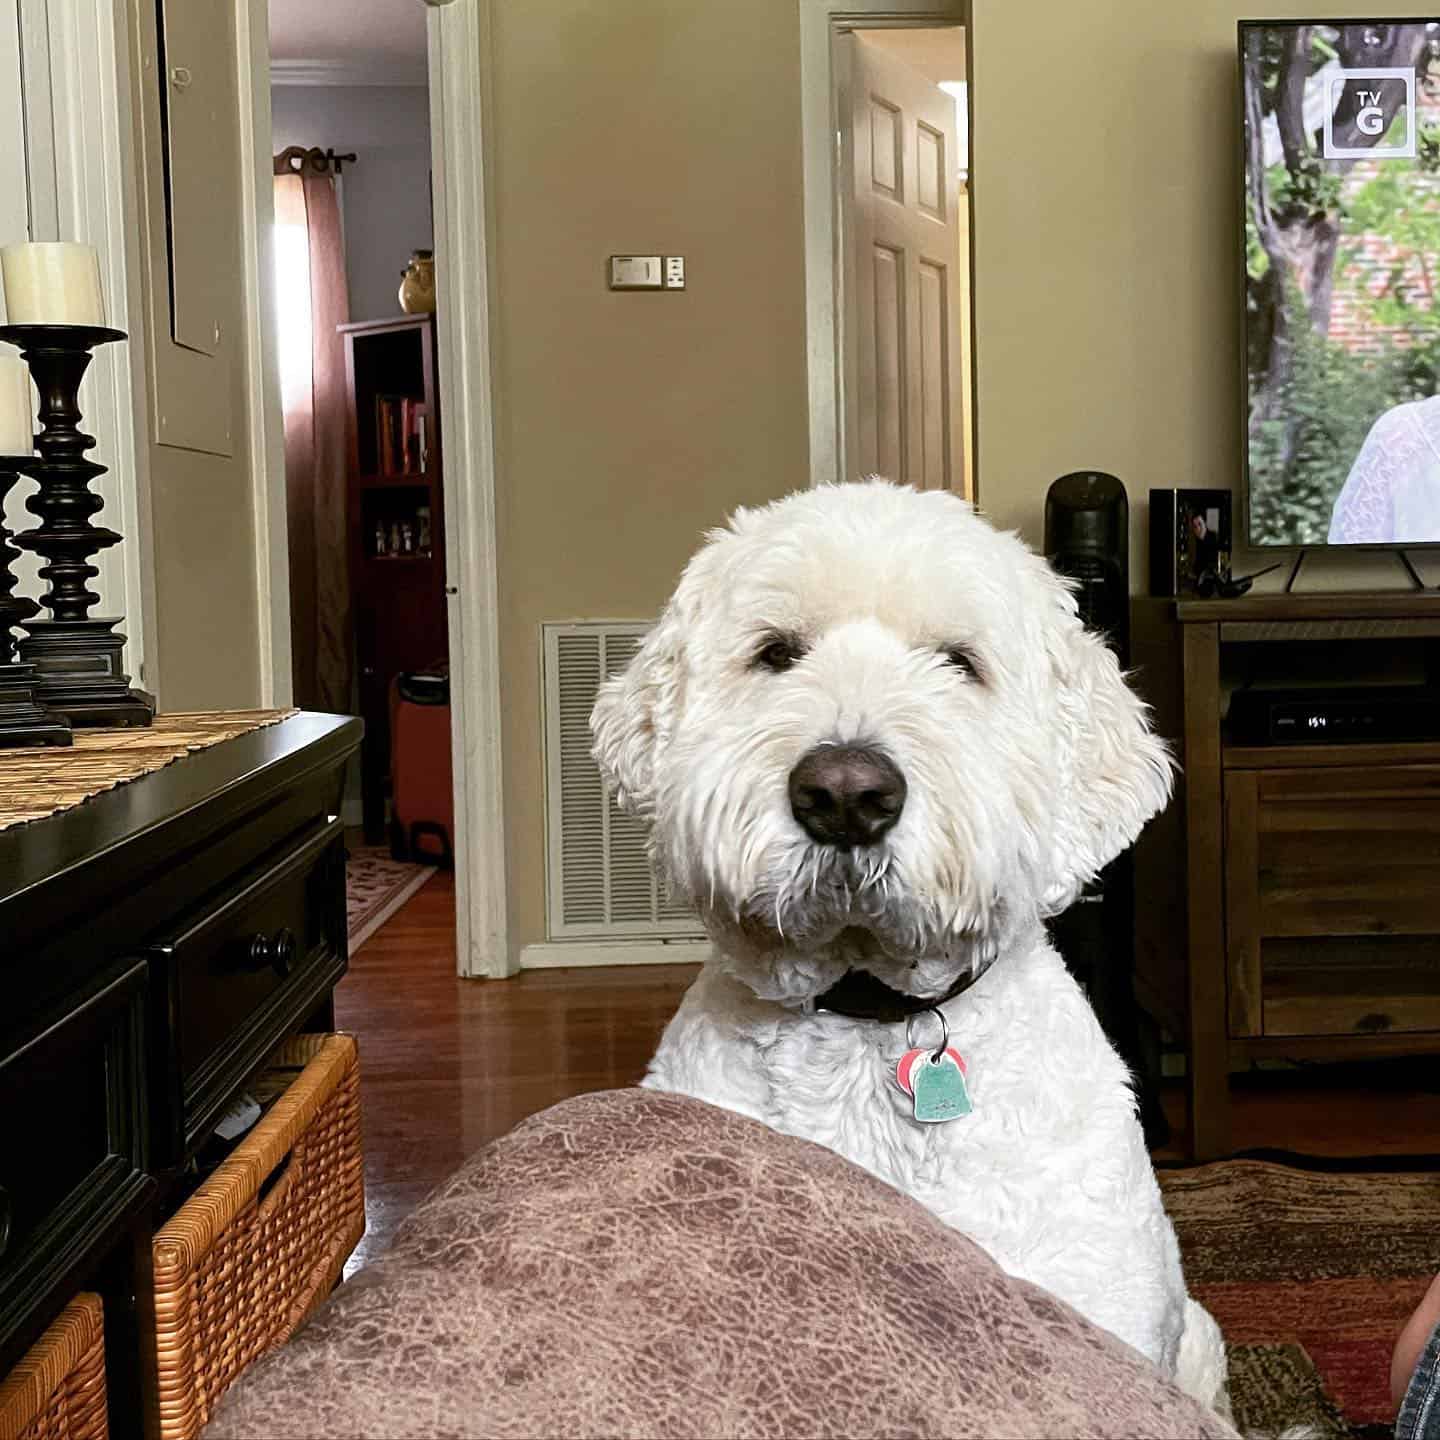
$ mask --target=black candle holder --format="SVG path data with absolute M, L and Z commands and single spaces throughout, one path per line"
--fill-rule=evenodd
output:
M 20 468 L 26 457 L 0 457 L 0 747 L 72 744 L 72 731 L 67 720 L 36 703 L 33 693 L 35 666 L 17 660 L 12 627 L 34 616 L 40 608 L 34 600 L 13 594 L 16 579 L 10 566 L 22 553 L 10 543 L 12 537 L 4 522 L 5 497 L 20 477 Z
M 106 469 L 84 457 L 97 442 L 79 429 L 78 389 L 96 346 L 127 338 L 122 331 L 101 327 L 65 325 L 18 325 L 0 327 L 0 340 L 19 347 L 40 395 L 38 457 L 21 459 L 19 471 L 37 481 L 39 488 L 25 504 L 41 525 L 16 536 L 16 543 L 46 559 L 39 572 L 48 585 L 40 600 L 50 617 L 24 620 L 19 659 L 34 666 L 35 702 L 68 718 L 73 726 L 146 726 L 154 716 L 154 699 L 131 687 L 123 666 L 124 636 L 113 631 L 123 617 L 91 617 L 89 611 L 101 598 L 87 584 L 99 574 L 89 557 L 121 541 L 119 533 L 91 523 L 104 501 L 88 487 Z

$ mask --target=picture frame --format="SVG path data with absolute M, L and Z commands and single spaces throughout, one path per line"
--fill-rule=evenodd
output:
M 1233 540 L 1233 492 L 1223 489 L 1158 489 L 1150 491 L 1151 591 L 1153 595 L 1173 597 L 1198 594 L 1200 578 L 1208 574 L 1219 580 L 1229 577 Z

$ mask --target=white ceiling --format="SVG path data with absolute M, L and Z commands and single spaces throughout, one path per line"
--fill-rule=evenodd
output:
M 337 61 L 367 67 L 381 67 L 392 64 L 408 72 L 424 64 L 426 41 L 426 8 L 421 0 L 269 0 L 270 49 L 272 60 Z

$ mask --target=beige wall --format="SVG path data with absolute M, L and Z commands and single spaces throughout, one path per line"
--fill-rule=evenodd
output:
M 793 2 L 734 0 L 730 4 L 493 0 L 492 178 L 497 274 L 498 507 L 507 835 L 513 946 L 544 938 L 539 625 L 548 619 L 653 617 L 703 529 L 738 503 L 761 501 L 806 483 L 807 450 L 797 15 Z M 1234 486 L 1239 452 L 1235 23 L 1245 7 L 1211 0 L 1178 5 L 1122 0 L 1104 6 L 974 0 L 972 154 L 980 502 L 995 520 L 1039 544 L 1044 490 L 1061 472 L 1092 465 L 1119 473 L 1132 495 L 1133 577 L 1145 588 L 1145 494 L 1151 486 Z M 683 295 L 608 293 L 603 282 L 607 254 L 685 253 L 690 287 Z M 1307 565 L 1308 585 L 1385 583 L 1393 562 L 1350 557 Z M 1273 15 L 1387 13 L 1386 3 L 1275 3 Z M 1043 93 L 1036 95 L 1036 44 L 1066 63 L 1046 68 Z
M 1104 5 L 1053 0 L 975 0 L 972 30 L 972 215 L 975 228 L 979 500 L 994 520 L 1040 543 L 1044 492 L 1054 478 L 1074 468 L 1097 467 L 1121 476 L 1132 503 L 1132 589 L 1146 589 L 1146 494 L 1152 486 L 1232 487 L 1238 484 L 1240 444 L 1236 21 L 1256 9 L 1230 0 L 1118 0 Z M 1407 583 L 1390 557 L 1308 559 L 1299 589 Z M 1374 0 L 1270 0 L 1267 17 L 1391 16 L 1395 6 Z M 1036 69 L 1037 47 L 1065 62 Z
M 794 3 L 759 0 L 677 5 L 669 0 L 598 4 L 591 0 L 495 0 L 493 7 L 493 197 L 498 294 L 497 491 L 507 833 L 512 947 L 544 939 L 544 862 L 539 627 L 544 621 L 654 617 L 703 531 L 737 504 L 763 501 L 808 483 L 798 21 Z M 688 289 L 682 293 L 610 293 L 604 281 L 609 253 L 685 254 Z

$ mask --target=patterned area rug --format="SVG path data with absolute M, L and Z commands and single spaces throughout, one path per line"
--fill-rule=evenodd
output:
M 1440 1266 L 1440 1173 L 1325 1173 L 1254 1161 L 1238 1160 L 1160 1173 L 1165 1202 L 1179 1235 L 1190 1292 L 1213 1313 L 1226 1338 L 1237 1427 L 1244 1433 L 1277 1433 L 1289 1425 L 1306 1424 L 1315 1437 L 1389 1437 L 1394 1416 L 1389 1397 L 1389 1364 L 1394 1340 Z
M 351 956 L 412 896 L 436 873 L 435 867 L 396 861 L 384 847 L 350 846 L 346 872 L 347 928 Z

